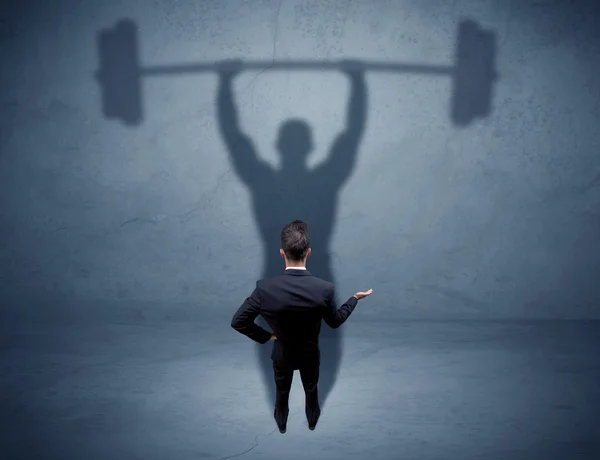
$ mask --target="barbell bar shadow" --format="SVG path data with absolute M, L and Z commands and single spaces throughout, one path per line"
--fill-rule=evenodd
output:
M 273 71 L 280 70 L 309 71 L 352 70 L 350 62 L 355 62 L 358 69 L 368 72 L 380 72 L 452 77 L 453 87 L 450 113 L 452 121 L 458 126 L 467 126 L 476 119 L 489 115 L 491 108 L 492 90 L 498 76 L 494 66 L 496 54 L 496 42 L 494 33 L 484 30 L 472 20 L 463 20 L 459 25 L 454 65 L 413 64 L 358 60 L 330 60 L 240 61 L 240 71 L 265 70 Z M 100 67 L 96 74 L 96 78 L 101 88 L 103 112 L 106 118 L 119 120 L 128 125 L 138 125 L 143 119 L 141 78 L 145 77 L 168 76 L 203 73 L 218 72 L 224 67 L 218 62 L 147 66 L 140 66 L 137 27 L 133 21 L 126 19 L 118 22 L 114 28 L 101 31 L 98 38 L 98 47 Z

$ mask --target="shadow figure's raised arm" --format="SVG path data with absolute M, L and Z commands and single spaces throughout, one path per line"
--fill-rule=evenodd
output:
M 216 104 L 219 131 L 228 150 L 235 170 L 239 178 L 245 183 L 250 186 L 265 179 L 265 174 L 269 173 L 271 169 L 269 165 L 258 157 L 250 139 L 240 128 L 238 112 L 234 102 L 232 85 L 234 77 L 241 71 L 241 62 L 233 61 L 220 64 L 219 81 Z
M 346 121 L 346 126 L 343 132 L 339 134 L 334 143 L 328 158 L 316 170 L 323 175 L 327 181 L 332 181 L 340 187 L 350 175 L 355 165 L 360 143 L 366 126 L 367 108 L 367 91 L 364 72 L 359 65 L 348 62 L 345 71 L 350 80 L 351 88 Z

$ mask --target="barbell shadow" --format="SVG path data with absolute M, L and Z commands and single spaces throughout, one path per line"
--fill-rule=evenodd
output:
M 483 29 L 473 20 L 465 19 L 459 22 L 455 47 L 454 63 L 450 65 L 440 65 L 370 61 L 356 61 L 357 65 L 369 72 L 380 72 L 453 78 L 450 106 L 450 118 L 453 124 L 460 127 L 468 126 L 475 120 L 489 116 L 492 109 L 493 89 L 498 77 L 495 67 L 497 41 L 495 33 Z M 219 63 L 212 62 L 146 66 L 140 64 L 137 27 L 131 19 L 124 19 L 117 22 L 115 27 L 99 31 L 97 41 L 100 64 L 95 76 L 101 88 L 103 114 L 108 119 L 117 119 L 130 126 L 138 126 L 143 120 L 142 78 L 218 72 L 220 68 Z M 271 61 L 243 61 L 243 70 L 293 71 L 328 71 L 341 70 L 341 61 L 303 60 Z

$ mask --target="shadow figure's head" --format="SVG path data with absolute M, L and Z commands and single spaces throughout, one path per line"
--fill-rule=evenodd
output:
M 308 154 L 313 150 L 313 143 L 311 129 L 309 125 L 302 120 L 296 119 L 290 119 L 282 124 L 279 131 L 276 147 L 281 157 L 281 161 L 284 168 L 289 166 L 294 167 L 305 167 L 307 163 Z

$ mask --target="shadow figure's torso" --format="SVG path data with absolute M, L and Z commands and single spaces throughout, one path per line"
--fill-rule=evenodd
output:
M 311 252 L 307 265 L 312 274 L 320 278 L 333 282 L 333 277 L 330 258 L 330 246 L 337 209 L 337 190 L 319 170 L 294 171 L 291 175 L 277 170 L 264 168 L 262 172 L 259 185 L 252 190 L 252 204 L 263 243 L 264 255 L 263 277 L 274 275 L 281 272 L 283 263 L 279 251 L 281 247 L 280 232 L 286 224 L 297 219 L 304 221 L 309 225 Z

